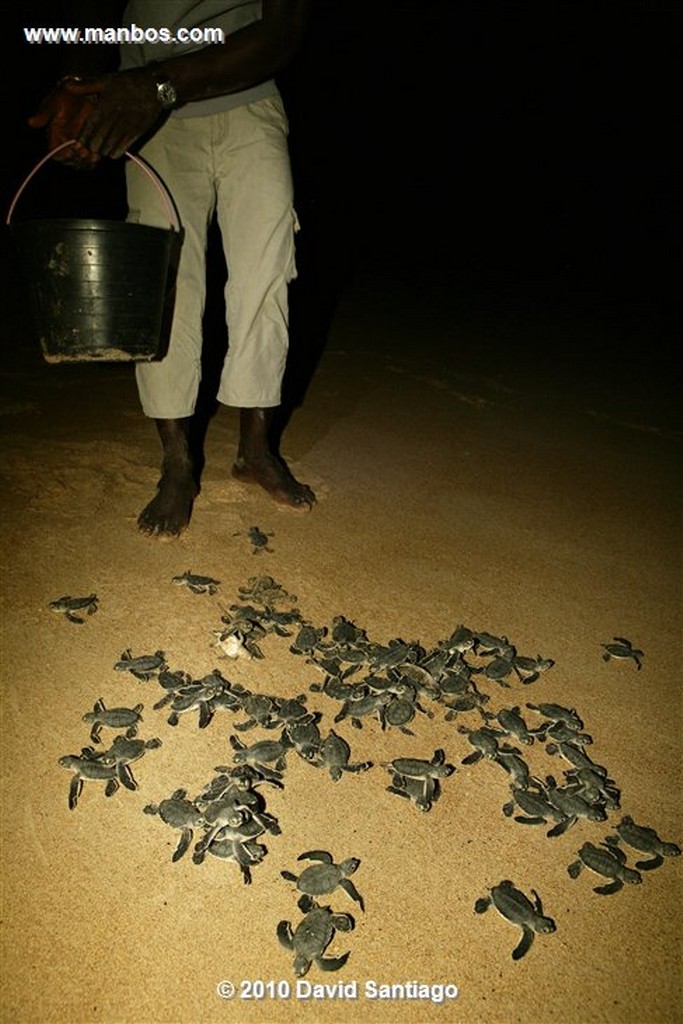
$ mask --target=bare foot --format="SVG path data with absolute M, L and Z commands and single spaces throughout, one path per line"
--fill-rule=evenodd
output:
M 315 494 L 309 486 L 296 480 L 284 463 L 273 455 L 265 455 L 247 463 L 244 458 L 238 457 L 232 468 L 232 476 L 244 483 L 255 483 L 262 487 L 279 503 L 301 510 L 309 511 L 316 500 Z
M 171 538 L 179 536 L 189 524 L 193 502 L 198 492 L 194 479 L 186 473 L 176 473 L 164 471 L 157 487 L 157 494 L 140 513 L 137 521 L 140 531 L 150 536 Z

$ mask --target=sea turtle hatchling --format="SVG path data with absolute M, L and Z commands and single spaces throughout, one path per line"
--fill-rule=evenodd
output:
M 350 759 L 351 751 L 348 743 L 331 729 L 318 748 L 318 760 L 312 762 L 317 767 L 326 767 L 333 781 L 340 781 L 343 772 L 357 773 L 366 771 L 372 767 L 372 762 L 368 761 L 351 763 Z
M 440 787 L 437 779 L 429 777 L 420 779 L 401 775 L 394 773 L 391 784 L 386 787 L 387 792 L 409 799 L 416 808 L 425 813 L 430 811 L 433 805 L 440 797 Z
M 515 737 L 518 741 L 527 745 L 533 744 L 535 737 L 544 733 L 545 729 L 530 730 L 520 713 L 520 706 L 516 706 L 509 708 L 502 708 L 496 713 L 482 711 L 483 716 L 487 721 L 495 720 L 505 734 Z
M 100 743 L 100 734 L 103 727 L 126 730 L 125 734 L 127 738 L 132 739 L 137 733 L 138 724 L 142 719 L 141 713 L 144 705 L 138 704 L 133 708 L 120 707 L 116 708 L 106 708 L 103 699 L 97 699 L 92 711 L 83 715 L 83 720 L 92 724 L 90 735 L 91 741 L 95 743 Z
M 625 863 L 626 858 L 622 851 L 615 847 L 599 847 L 590 842 L 585 842 L 578 852 L 578 860 L 568 866 L 568 873 L 572 879 L 576 879 L 585 865 L 595 872 L 613 880 L 608 884 L 595 887 L 593 891 L 602 895 L 614 894 L 623 888 L 624 883 L 639 884 L 643 881 L 639 871 L 628 868 Z
M 133 762 L 139 760 L 149 749 L 157 749 L 162 746 L 162 741 L 156 737 L 145 741 L 139 738 L 130 739 L 120 734 L 114 739 L 108 750 L 94 754 L 104 765 L 114 765 L 117 771 L 120 780 L 128 789 L 137 790 L 137 784 L 128 766 Z M 84 754 L 89 748 L 84 748 Z
M 584 723 L 577 713 L 575 709 L 566 707 L 553 703 L 538 703 L 540 704 L 527 703 L 526 707 L 535 711 L 554 722 L 562 722 L 574 730 L 579 731 L 584 728 Z
M 263 740 L 248 746 L 240 742 L 235 735 L 231 734 L 229 738 L 231 745 L 235 751 L 234 760 L 236 764 L 246 764 L 255 768 L 263 778 L 279 783 L 286 765 L 286 753 L 289 748 L 289 744 L 280 740 Z M 270 763 L 274 763 L 274 769 L 267 767 Z
M 393 773 L 408 778 L 424 779 L 429 778 L 438 779 L 452 775 L 456 770 L 454 765 L 445 763 L 445 752 L 439 747 L 430 760 L 402 757 L 396 758 L 384 765 Z
M 208 576 L 193 574 L 189 569 L 185 573 L 173 577 L 171 581 L 174 584 L 187 587 L 192 593 L 199 594 L 207 594 L 212 595 L 216 593 L 221 582 Z
M 167 669 L 164 652 L 160 650 L 150 655 L 133 656 L 129 648 L 122 653 L 120 660 L 114 664 L 114 671 L 128 671 L 141 681 L 148 681 L 157 674 Z
M 277 935 L 280 942 L 286 949 L 295 952 L 294 972 L 297 977 L 304 977 L 313 962 L 323 971 L 339 970 L 348 961 L 349 951 L 338 957 L 324 957 L 323 954 L 331 942 L 336 931 L 350 932 L 356 924 L 350 915 L 333 913 L 329 906 L 321 906 L 305 895 L 300 898 L 298 905 L 305 915 L 294 931 L 290 922 L 282 920 L 277 926 Z
M 679 856 L 682 850 L 677 844 L 662 841 L 655 830 L 649 827 L 636 824 L 632 817 L 624 816 L 616 827 L 617 836 L 608 836 L 606 842 L 613 848 L 621 841 L 641 853 L 652 854 L 650 859 L 643 861 L 636 861 L 636 868 L 643 870 L 651 870 L 661 866 L 664 861 L 664 857 Z
M 58 759 L 59 765 L 74 773 L 69 790 L 68 805 L 70 810 L 75 809 L 85 781 L 105 782 L 105 796 L 110 797 L 118 790 L 121 774 L 116 764 L 110 764 L 89 755 L 86 747 L 79 755 L 65 755 Z
M 236 863 L 240 869 L 244 884 L 251 884 L 252 880 L 251 871 L 251 866 L 260 863 L 267 853 L 267 848 L 263 845 L 250 840 L 241 841 L 224 838 L 211 841 L 206 848 L 206 852 L 216 857 Z M 198 861 L 193 857 L 194 863 L 202 863 L 204 859 L 203 855 Z
M 263 532 L 258 526 L 251 526 L 247 531 L 248 538 L 252 545 L 252 554 L 259 554 L 264 551 L 272 553 L 272 549 L 268 545 L 269 538 L 275 535 L 273 532 L 267 533 Z M 240 536 L 242 531 L 238 531 L 232 536 Z
M 298 860 L 313 860 L 318 862 L 304 869 L 298 877 L 289 871 L 281 871 L 282 878 L 295 883 L 298 890 L 310 897 L 329 895 L 339 886 L 364 910 L 363 898 L 348 877 L 356 871 L 360 864 L 359 858 L 348 858 L 339 863 L 335 863 L 330 853 L 322 850 L 314 850 L 299 854 Z
M 49 602 L 48 608 L 56 613 L 63 614 L 70 622 L 81 624 L 85 622 L 84 618 L 76 614 L 76 612 L 84 612 L 89 616 L 93 615 L 98 609 L 98 596 L 94 593 L 87 596 L 81 597 L 64 596 Z
M 620 637 L 614 637 L 613 642 L 601 645 L 604 649 L 603 660 L 609 661 L 613 658 L 620 659 L 632 659 L 636 664 L 638 670 L 642 669 L 642 660 L 644 656 L 644 652 L 634 647 L 630 640 Z
M 193 802 L 187 798 L 187 792 L 183 789 L 178 789 L 168 798 L 163 800 L 158 804 L 148 804 L 143 809 L 144 813 L 152 815 L 158 815 L 164 823 L 181 831 L 181 837 L 171 859 L 176 863 L 185 853 L 193 840 L 193 829 L 203 824 L 203 817 L 201 812 Z
M 476 913 L 483 914 L 492 904 L 503 918 L 522 928 L 522 938 L 512 952 L 512 960 L 519 960 L 527 953 L 532 944 L 536 933 L 548 934 L 556 931 L 556 925 L 552 918 L 544 915 L 541 900 L 537 892 L 533 889 L 534 904 L 509 880 L 503 880 L 489 891 L 489 896 L 480 898 L 475 902 L 474 909 Z
M 241 599 L 256 601 L 270 608 L 278 603 L 297 604 L 297 597 L 287 592 L 282 585 L 277 582 L 268 574 L 249 578 L 246 585 L 238 588 L 238 593 Z

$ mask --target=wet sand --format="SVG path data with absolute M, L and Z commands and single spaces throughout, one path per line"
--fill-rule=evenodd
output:
M 117 365 L 46 366 L 41 360 L 16 281 L 4 310 L 5 363 L 2 374 L 3 658 L 2 820 L 3 940 L 2 1019 L 14 1022 L 288 1022 L 311 1018 L 333 1021 L 672 1022 L 681 1019 L 681 860 L 672 859 L 611 897 L 592 891 L 601 879 L 586 869 L 573 881 L 566 871 L 584 841 L 601 842 L 625 813 L 679 844 L 683 836 L 680 795 L 680 436 L 673 422 L 669 367 L 629 372 L 628 356 L 612 361 L 626 317 L 592 316 L 562 304 L 550 289 L 459 287 L 424 279 L 410 286 L 386 260 L 366 260 L 340 296 L 316 373 L 284 436 L 283 454 L 320 499 L 312 515 L 291 514 L 228 476 L 236 441 L 236 414 L 221 408 L 208 427 L 204 474 L 190 529 L 175 543 L 155 543 L 139 535 L 134 521 L 157 479 L 157 440 L 138 410 L 132 369 Z M 493 709 L 546 700 L 577 708 L 594 742 L 590 752 L 621 789 L 621 808 L 602 823 L 580 821 L 556 839 L 503 815 L 509 780 L 491 761 L 462 765 L 471 748 L 456 724 L 478 725 L 474 711 L 448 723 L 440 706 L 416 717 L 411 737 L 370 720 L 360 730 L 332 721 L 339 705 L 308 687 L 321 678 L 315 668 L 289 651 L 289 638 L 267 637 L 263 661 L 220 660 L 211 633 L 250 576 L 268 573 L 296 597 L 304 618 L 319 627 L 344 614 L 381 644 L 398 637 L 430 648 L 460 625 L 508 637 L 520 654 L 552 658 L 556 664 L 534 684 L 481 682 Z M 215 668 L 256 691 L 300 695 L 351 743 L 353 760 L 373 760 L 375 768 L 335 782 L 290 752 L 283 790 L 264 791 L 283 833 L 265 838 L 268 854 L 245 886 L 234 863 L 170 861 L 178 835 L 142 810 L 182 787 L 194 796 L 231 756 L 232 715 L 222 712 L 202 731 L 193 713 L 171 728 L 165 710 L 152 710 L 162 690 L 112 668 L 126 648 L 137 654 L 163 650 L 171 667 L 198 677 Z M 327 955 L 351 954 L 343 970 L 325 974 L 313 965 L 305 981 L 347 986 L 324 1000 L 296 987 L 292 956 L 276 939 L 277 922 L 299 920 L 294 888 L 279 875 L 311 848 L 361 860 L 353 879 L 366 902 L 364 914 L 339 890 L 328 902 L 355 917 L 355 931 L 336 935 Z M 132 766 L 139 788 L 105 798 L 99 784 L 87 783 L 73 812 L 66 805 L 70 776 L 57 759 L 90 743 L 83 716 L 99 697 L 109 706 L 144 704 L 140 736 L 163 741 Z M 474 902 L 505 877 L 540 895 L 558 930 L 538 937 L 524 960 L 510 958 L 520 932 L 492 910 L 477 917 Z M 441 798 L 427 815 L 385 791 L 390 777 L 381 764 L 398 756 L 430 758 L 438 747 L 458 771 L 443 781 Z M 372 999 L 365 983 L 458 986 L 458 999 Z M 93 592 L 99 596 L 99 610 L 79 626 L 48 610 L 51 599 Z M 603 660 L 601 644 L 624 635 L 645 652 L 641 672 L 632 662 Z M 217 595 L 195 595 L 169 582 L 187 569 L 221 580 Z M 256 979 L 291 985 L 289 998 L 240 999 L 241 984 Z M 536 774 L 561 776 L 568 766 L 536 744 L 523 751 Z M 272 553 L 253 554 L 245 532 L 254 524 L 271 534 Z M 231 1001 L 216 994 L 224 979 L 239 989 Z

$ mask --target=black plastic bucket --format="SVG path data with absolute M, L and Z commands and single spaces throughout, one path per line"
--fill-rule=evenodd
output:
M 93 361 L 150 361 L 163 355 L 164 314 L 170 283 L 173 251 L 179 240 L 179 225 L 168 192 L 152 169 L 136 155 L 126 154 L 149 175 L 161 195 L 171 226 L 169 230 L 125 222 L 85 219 L 56 219 L 10 222 L 17 201 L 34 173 L 66 143 L 49 153 L 27 177 L 14 198 L 7 216 L 27 284 L 32 313 L 45 360 L 50 363 Z

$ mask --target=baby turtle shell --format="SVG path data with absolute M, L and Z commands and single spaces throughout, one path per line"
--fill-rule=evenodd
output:
M 340 781 L 343 772 L 357 773 L 366 771 L 372 767 L 372 762 L 368 761 L 351 763 L 349 760 L 351 752 L 349 744 L 331 729 L 327 736 L 319 746 L 318 753 L 320 760 L 313 762 L 317 767 L 327 767 L 333 781 Z
M 512 960 L 519 960 L 527 953 L 533 942 L 535 933 L 547 934 L 556 931 L 556 925 L 552 918 L 544 916 L 541 899 L 533 889 L 534 904 L 509 880 L 504 880 L 490 890 L 490 895 L 477 900 L 474 907 L 476 913 L 484 913 L 492 904 L 504 918 L 522 929 L 522 938 L 512 953 Z
M 75 613 L 79 611 L 86 612 L 88 616 L 93 615 L 98 609 L 98 596 L 94 593 L 84 597 L 73 597 L 67 595 L 55 600 L 49 602 L 49 608 L 56 613 L 65 615 L 68 620 L 74 623 L 83 624 L 85 619 Z
M 144 705 L 138 704 L 132 709 L 122 707 L 107 709 L 102 699 L 98 699 L 94 706 L 92 711 L 83 715 L 83 720 L 92 724 L 90 736 L 92 743 L 100 743 L 100 734 L 103 727 L 126 730 L 125 736 L 130 739 L 136 736 L 138 723 L 142 720 L 141 713 Z
M 290 922 L 280 921 L 277 927 L 277 935 L 280 942 L 284 947 L 295 953 L 294 972 L 297 977 L 304 977 L 313 962 L 324 971 L 338 970 L 348 961 L 349 951 L 336 958 L 325 958 L 323 954 L 332 940 L 336 931 L 351 931 L 356 924 L 350 915 L 333 913 L 330 908 L 320 906 L 308 897 L 302 896 L 298 905 L 305 915 L 294 931 Z
M 617 837 L 608 837 L 606 841 L 613 847 L 621 840 L 632 848 L 640 852 L 654 855 L 647 861 L 636 861 L 636 867 L 642 870 L 651 870 L 661 866 L 664 861 L 664 857 L 678 856 L 682 853 L 680 848 L 677 844 L 662 841 L 655 830 L 649 827 L 636 824 L 630 816 L 624 816 L 621 821 L 616 827 Z
M 173 577 L 171 581 L 174 584 L 187 587 L 192 592 L 196 594 L 207 594 L 212 595 L 216 593 L 221 581 L 219 581 L 207 576 L 193 574 L 188 570 L 181 575 Z
M 129 671 L 137 678 L 143 681 L 151 679 L 154 675 L 167 669 L 164 652 L 160 650 L 151 655 L 143 655 L 134 657 L 129 649 L 123 652 L 119 661 L 114 664 L 114 671 Z
M 619 637 L 614 637 L 612 643 L 602 645 L 604 649 L 603 660 L 609 661 L 613 658 L 620 659 L 632 659 L 636 664 L 638 670 L 642 669 L 642 659 L 644 656 L 644 651 L 635 648 L 629 639 Z
M 608 884 L 595 887 L 593 891 L 602 895 L 614 894 L 623 888 L 624 883 L 639 884 L 643 881 L 638 871 L 628 868 L 625 864 L 626 858 L 622 851 L 617 848 L 600 848 L 589 842 L 585 842 L 578 852 L 578 860 L 569 865 L 568 872 L 571 878 L 576 878 L 585 866 L 597 873 L 614 880 Z
M 171 859 L 174 863 L 184 855 L 192 841 L 194 828 L 203 824 L 203 817 L 200 811 L 193 802 L 187 799 L 187 793 L 183 788 L 174 792 L 171 797 L 161 801 L 159 805 L 151 804 L 144 807 L 144 813 L 152 815 L 159 815 L 164 823 L 181 831 L 181 837 Z
M 361 861 L 357 858 L 349 858 L 337 864 L 333 860 L 332 856 L 326 851 L 315 850 L 300 854 L 298 860 L 315 860 L 321 862 L 305 868 L 299 877 L 287 871 L 280 872 L 283 878 L 296 883 L 297 890 L 310 897 L 331 894 L 339 885 L 364 911 L 364 902 L 358 891 L 348 877 L 356 871 Z
M 122 777 L 119 765 L 106 763 L 94 756 L 94 752 L 85 747 L 80 755 L 66 755 L 59 758 L 59 765 L 75 773 L 69 788 L 68 806 L 70 810 L 75 809 L 83 786 L 83 781 L 96 781 L 105 783 L 105 796 L 110 797 L 119 789 L 119 781 Z

